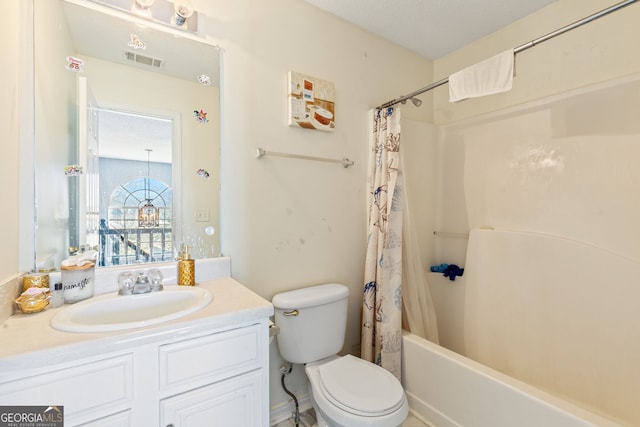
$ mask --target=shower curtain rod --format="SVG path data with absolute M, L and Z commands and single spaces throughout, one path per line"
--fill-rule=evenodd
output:
M 514 55 L 567 32 L 630 5 L 639 0 L 626 0 L 586 17 L 571 24 L 565 26 L 533 40 L 523 44 L 514 48 Z M 416 96 L 448 83 L 449 78 L 447 77 L 430 84 L 409 94 L 387 102 L 375 108 L 383 109 L 408 100 Z

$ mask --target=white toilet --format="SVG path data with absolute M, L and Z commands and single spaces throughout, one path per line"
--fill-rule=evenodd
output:
M 346 327 L 348 300 L 348 288 L 340 284 L 325 284 L 277 294 L 272 301 L 275 308 L 275 323 L 280 329 L 277 340 L 281 355 L 288 362 L 306 364 L 305 371 L 309 381 L 309 393 L 316 415 L 319 427 L 356 427 L 361 426 L 378 427 L 399 427 L 409 414 L 408 402 L 400 382 L 388 371 L 372 363 L 349 355 L 341 357 L 337 355 L 343 346 Z

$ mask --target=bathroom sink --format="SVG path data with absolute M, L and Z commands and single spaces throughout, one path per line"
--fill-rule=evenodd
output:
M 68 332 L 102 332 L 123 330 L 153 325 L 182 317 L 195 312 L 205 307 L 212 301 L 213 297 L 207 290 L 197 287 L 165 286 L 164 290 L 145 294 L 121 296 L 116 293 L 102 295 L 68 306 L 55 315 L 51 321 L 51 326 L 55 329 Z

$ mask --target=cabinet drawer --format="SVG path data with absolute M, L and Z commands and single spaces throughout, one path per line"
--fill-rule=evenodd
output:
M 89 419 L 126 409 L 133 398 L 133 354 L 127 354 L 112 358 L 84 363 L 71 367 L 56 370 L 2 384 L 0 395 L 0 403 L 4 405 L 64 405 L 65 419 Z
M 204 426 L 237 427 L 255 427 L 268 425 L 263 422 L 269 418 L 262 413 L 262 404 L 264 397 L 262 393 L 262 372 L 258 370 L 221 382 L 177 395 L 160 401 L 160 426 L 200 427 Z
M 254 326 L 213 334 L 161 346 L 159 350 L 159 384 L 161 392 L 188 383 L 189 388 L 207 384 L 237 375 L 260 367 L 262 356 L 260 349 L 261 334 L 268 333 L 259 324 Z

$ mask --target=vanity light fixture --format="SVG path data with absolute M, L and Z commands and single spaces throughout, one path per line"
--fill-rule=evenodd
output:
M 145 178 L 145 189 L 144 187 L 145 195 L 144 204 L 138 208 L 138 226 L 141 228 L 151 228 L 159 226 L 159 209 L 153 205 L 150 195 L 149 181 L 150 179 L 150 157 L 151 149 L 145 149 L 148 155 L 147 166 L 147 175 Z
M 88 1 L 112 8 L 120 11 L 132 14 L 142 19 L 168 26 L 181 31 L 192 33 L 198 33 L 198 13 L 194 8 L 191 0 L 86 0 Z M 143 26 L 144 22 L 135 25 Z
M 156 0 L 134 0 L 131 9 L 131 11 L 141 16 L 148 18 L 152 18 L 152 12 L 151 7 Z
M 188 18 L 192 17 L 194 10 L 191 0 L 174 0 L 175 20 L 177 26 L 183 26 Z

